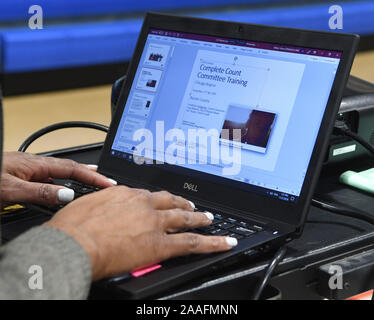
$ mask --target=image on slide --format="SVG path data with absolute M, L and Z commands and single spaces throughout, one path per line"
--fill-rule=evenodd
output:
M 128 113 L 130 115 L 135 115 L 147 118 L 149 115 L 150 110 L 152 105 L 153 105 L 153 100 L 154 96 L 150 94 L 140 92 L 136 92 L 133 96 L 131 102 Z
M 226 129 L 228 134 L 224 135 L 221 134 L 221 143 L 229 143 L 235 146 L 240 146 L 242 149 L 265 153 L 267 149 L 270 137 L 274 127 L 276 117 L 276 113 L 250 108 L 251 107 L 246 108 L 233 105 L 230 105 L 228 109 L 222 129 Z M 234 129 L 241 129 L 241 141 L 239 142 L 234 141 L 233 132 Z M 226 139 L 228 138 L 229 142 Z
M 146 68 L 142 68 L 141 73 L 139 77 L 136 89 L 144 90 L 152 92 L 156 92 L 162 73 L 162 71 L 154 69 Z
M 166 63 L 167 56 L 169 52 L 170 48 L 170 46 L 151 43 L 153 44 L 150 44 L 146 55 L 146 59 L 144 63 L 145 65 L 157 67 L 164 67 Z

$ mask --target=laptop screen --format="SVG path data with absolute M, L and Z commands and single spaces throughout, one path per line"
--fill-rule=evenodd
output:
M 296 204 L 299 197 L 341 56 L 341 52 L 295 47 L 278 44 L 263 43 L 162 30 L 150 29 L 111 150 L 111 155 L 129 161 L 134 161 L 140 165 L 154 166 L 234 186 Z

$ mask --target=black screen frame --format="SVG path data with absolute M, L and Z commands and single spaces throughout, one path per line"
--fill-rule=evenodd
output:
M 290 225 L 296 229 L 300 229 L 305 221 L 315 186 L 317 182 L 335 118 L 339 108 L 345 86 L 359 42 L 359 35 L 295 29 L 194 18 L 151 13 L 147 13 L 128 72 L 126 80 L 123 85 L 114 116 L 104 146 L 99 163 L 99 172 L 116 178 L 121 182 L 121 177 L 139 184 L 158 187 L 179 194 L 189 199 L 214 203 L 217 207 L 228 208 L 234 208 L 243 214 L 250 213 L 262 217 L 266 220 L 274 220 Z M 186 175 L 169 172 L 153 166 L 140 166 L 132 162 L 117 158 L 110 155 L 111 147 L 114 140 L 147 38 L 150 29 L 166 30 L 207 35 L 220 37 L 304 47 L 342 52 L 340 62 L 331 91 L 307 171 L 302 189 L 297 203 L 290 203 L 267 196 L 232 188 L 219 184 Z M 198 186 L 198 193 L 184 188 L 186 182 Z

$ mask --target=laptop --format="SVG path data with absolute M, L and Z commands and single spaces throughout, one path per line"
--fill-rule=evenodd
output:
M 201 234 L 230 236 L 238 239 L 238 245 L 228 252 L 173 258 L 137 275 L 121 275 L 105 281 L 105 285 L 134 299 L 153 296 L 224 266 L 240 263 L 241 259 L 250 259 L 261 251 L 275 248 L 297 237 L 301 234 L 321 166 L 359 40 L 357 35 L 302 30 L 148 13 L 145 19 L 99 162 L 98 171 L 124 185 L 152 190 L 166 190 L 194 202 L 198 210 L 211 212 L 216 216 L 211 227 L 192 230 Z

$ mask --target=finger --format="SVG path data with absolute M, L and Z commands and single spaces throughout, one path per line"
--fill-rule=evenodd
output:
M 96 172 L 98 168 L 98 166 L 94 164 L 89 164 L 87 165 L 88 169 L 89 169 Z
M 192 202 L 185 199 L 179 196 L 174 195 L 166 191 L 162 191 L 158 192 L 155 192 L 151 194 L 151 199 L 154 209 L 163 210 L 165 210 L 177 208 L 183 209 L 189 211 L 193 211 L 195 207 L 195 206 Z
M 196 228 L 210 225 L 214 217 L 211 213 L 207 212 L 199 212 L 187 211 L 180 209 L 171 209 L 169 210 L 163 210 L 158 212 L 162 217 L 164 231 L 165 230 L 168 232 L 175 232 L 179 230 L 186 229 L 192 229 Z
M 61 179 L 72 179 L 87 184 L 103 188 L 109 187 L 115 185 L 116 183 L 115 181 L 104 176 L 88 168 L 87 165 L 77 163 L 77 162 L 67 159 L 60 159 L 49 157 L 44 157 L 44 164 L 47 168 L 49 177 Z
M 6 192 L 7 196 L 5 200 L 14 203 L 19 202 L 36 203 L 34 204 L 53 205 L 67 203 L 73 200 L 75 195 L 74 190 L 50 184 L 40 183 L 34 182 L 30 182 L 19 179 L 15 179 L 11 186 L 8 187 Z
M 165 259 L 172 257 L 190 254 L 196 254 L 211 253 L 218 252 L 227 251 L 231 249 L 237 245 L 237 241 L 235 238 L 219 236 L 205 236 L 193 233 L 182 233 L 178 234 L 174 234 L 166 235 L 166 239 L 165 244 L 162 250 L 166 256 L 162 258 Z

